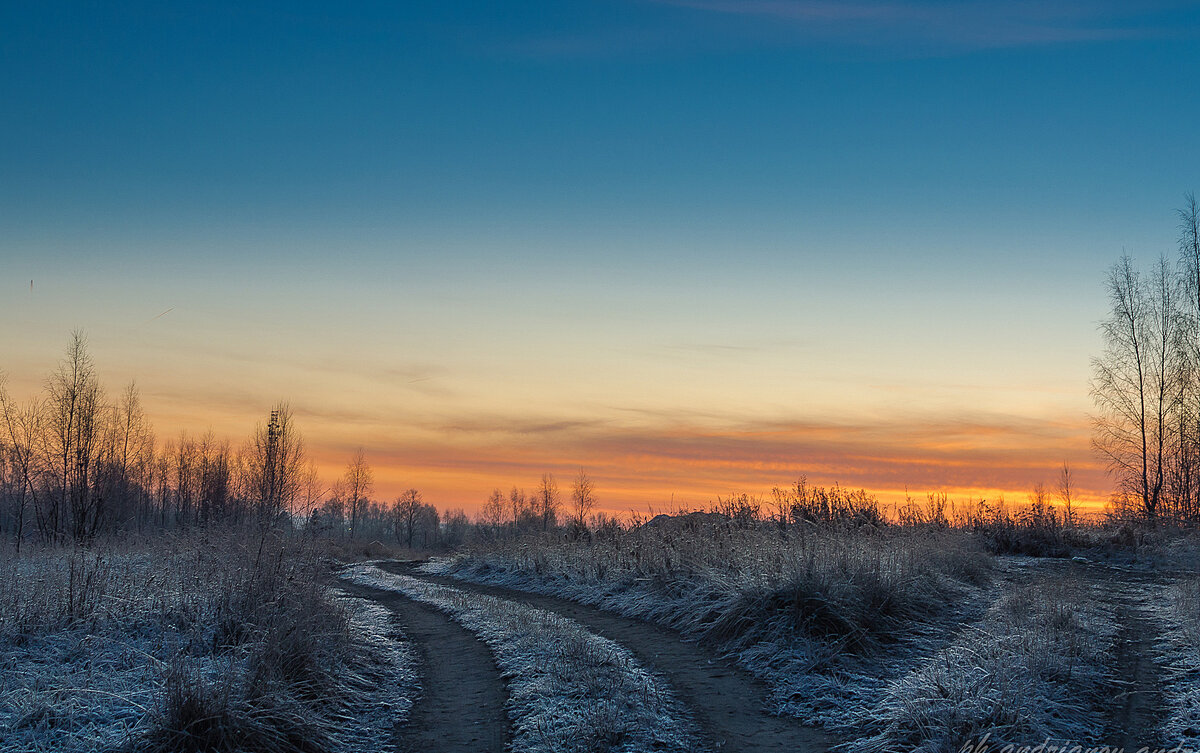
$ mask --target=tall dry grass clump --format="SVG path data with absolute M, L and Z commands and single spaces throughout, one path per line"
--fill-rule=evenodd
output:
M 796 633 L 854 650 L 867 650 L 910 623 L 933 620 L 941 608 L 967 589 L 988 581 L 990 559 L 965 536 L 953 531 L 913 533 L 902 529 L 857 529 L 799 526 L 780 529 L 768 526 L 745 527 L 696 515 L 617 530 L 587 542 L 535 536 L 477 543 L 450 561 L 449 569 L 468 577 L 518 580 L 571 593 L 585 601 L 606 604 L 680 630 L 689 635 L 740 648 L 767 634 Z
M 952 643 L 926 659 L 919 667 L 889 683 L 863 716 L 871 733 L 847 747 L 856 753 L 891 753 L 898 750 L 928 753 L 960 749 L 968 742 L 987 740 L 993 750 L 1048 740 L 1095 741 L 1104 729 L 1104 707 L 1112 701 L 1108 661 L 1118 629 L 1113 614 L 1086 585 L 1068 574 L 1051 572 L 1008 591 L 997 600 L 979 622 L 965 627 Z
M 960 531 L 875 525 L 857 512 L 845 518 L 781 523 L 744 510 L 751 501 L 734 498 L 719 512 L 666 516 L 632 527 L 609 525 L 575 541 L 552 533 L 478 541 L 454 557 L 429 564 L 428 569 L 471 580 L 558 595 L 671 627 L 731 654 L 771 686 L 778 710 L 833 727 L 855 723 L 853 710 L 863 708 L 888 679 L 911 668 L 914 658 L 931 650 L 947 626 L 962 620 L 965 609 L 976 609 L 991 579 L 991 557 L 970 535 Z
M 376 683 L 380 662 L 356 636 L 346 606 L 332 598 L 322 583 L 327 566 L 304 540 L 271 532 L 263 534 L 211 529 L 188 535 L 97 543 L 87 548 L 29 550 L 0 559 L 0 657 L 5 673 L 0 690 L 0 729 L 9 729 L 7 743 L 26 750 L 253 751 L 321 753 L 349 749 L 343 721 L 362 690 Z

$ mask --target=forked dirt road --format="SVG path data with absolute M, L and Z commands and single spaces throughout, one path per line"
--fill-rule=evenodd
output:
M 447 577 L 430 576 L 416 570 L 417 563 L 395 561 L 378 563 L 382 569 L 473 592 L 486 594 L 552 611 L 576 621 L 592 632 L 624 645 L 644 664 L 666 678 L 678 698 L 689 710 L 700 727 L 707 748 L 720 753 L 816 753 L 828 750 L 837 740 L 822 730 L 806 727 L 797 720 L 767 715 L 767 689 L 731 661 L 714 656 L 695 643 L 684 641 L 679 634 L 668 629 L 600 610 L 564 599 L 492 586 L 479 585 Z
M 629 649 L 643 664 L 663 676 L 700 727 L 703 747 L 718 753 L 816 753 L 830 750 L 839 740 L 822 730 L 804 725 L 795 719 L 767 715 L 768 689 L 742 669 L 668 629 L 561 598 L 420 573 L 415 562 L 378 562 L 381 569 L 472 592 L 490 595 L 558 613 Z M 504 750 L 511 730 L 504 707 L 507 698 L 504 681 L 487 646 L 441 612 L 397 594 L 341 582 L 340 587 L 392 609 L 422 656 L 422 695 L 413 707 L 410 722 L 396 731 L 401 751 L 419 752 L 478 753 Z M 1116 679 L 1103 742 L 1132 751 L 1151 742 L 1162 709 L 1158 689 L 1162 674 L 1153 657 L 1154 644 L 1160 637 L 1146 603 L 1153 586 L 1162 584 L 1162 575 L 1134 572 L 1095 563 L 1042 560 L 1035 571 L 1041 576 L 1073 575 L 1094 587 L 1094 595 L 1113 606 L 1121 629 L 1109 667 Z

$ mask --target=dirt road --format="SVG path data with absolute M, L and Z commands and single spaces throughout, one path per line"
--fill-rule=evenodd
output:
M 1161 719 L 1161 703 L 1162 671 L 1154 658 L 1154 647 L 1161 638 L 1159 621 L 1152 617 L 1147 601 L 1155 596 L 1157 587 L 1163 585 L 1169 576 L 1163 573 L 1089 562 L 1067 562 L 1063 564 L 1095 586 L 1098 593 L 1114 608 L 1119 626 L 1111 667 L 1116 688 L 1109 709 L 1109 720 L 1103 743 L 1130 751 L 1162 743 L 1156 737 L 1156 730 Z
M 744 670 L 668 629 L 561 598 L 420 573 L 415 562 L 379 562 L 381 569 L 468 591 L 494 596 L 555 612 L 579 623 L 592 632 L 626 646 L 643 664 L 663 676 L 700 726 L 705 746 L 719 753 L 824 752 L 839 742 L 828 733 L 793 719 L 768 715 L 768 690 Z M 502 751 L 509 737 L 509 723 L 504 710 L 506 694 L 503 680 L 486 645 L 441 613 L 398 594 L 342 583 L 347 590 L 383 604 L 396 613 L 409 637 L 417 646 L 423 659 L 423 694 L 414 707 L 410 723 L 396 733 L 404 751 Z M 1109 666 L 1114 678 L 1103 743 L 1132 751 L 1152 743 L 1161 712 L 1159 689 L 1162 674 L 1154 659 L 1153 648 L 1159 637 L 1148 603 L 1162 577 L 1096 563 L 1043 560 L 1008 577 L 1025 582 L 1031 577 L 1055 577 L 1055 572 L 1080 578 L 1115 612 L 1120 628 Z
M 414 705 L 408 722 L 396 729 L 397 750 L 409 753 L 503 753 L 509 736 L 509 723 L 505 710 L 507 695 L 505 684 L 488 647 L 468 631 L 437 610 L 420 604 L 398 593 L 379 590 L 340 581 L 339 588 L 360 597 L 370 599 L 386 607 L 396 615 L 406 636 L 416 647 L 420 656 L 422 693 Z
M 694 715 L 709 747 L 721 753 L 780 753 L 814 753 L 828 750 L 836 741 L 825 731 L 805 726 L 796 720 L 767 715 L 767 689 L 731 661 L 716 657 L 695 643 L 685 641 L 674 631 L 563 599 L 497 587 L 474 584 L 452 578 L 426 575 L 416 570 L 416 562 L 379 563 L 383 569 L 478 593 L 483 593 L 553 611 L 578 622 L 592 632 L 624 645 L 642 662 L 666 677 L 678 698 Z

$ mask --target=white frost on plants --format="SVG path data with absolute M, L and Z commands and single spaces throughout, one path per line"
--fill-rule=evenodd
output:
M 376 603 L 340 592 L 334 592 L 332 598 L 346 609 L 351 627 L 367 649 L 368 665 L 359 669 L 355 677 L 347 677 L 345 681 L 359 688 L 360 693 L 347 695 L 358 699 L 352 706 L 355 722 L 344 730 L 346 749 L 366 753 L 393 748 L 392 732 L 394 724 L 407 720 L 420 689 L 417 671 L 417 658 L 412 646 L 399 631 L 392 613 Z
M 98 555 L 67 550 L 51 550 L 0 561 L 0 750 L 30 753 L 93 753 L 134 748 L 160 719 L 172 664 L 186 661 L 191 676 L 211 685 L 242 682 L 254 643 L 226 647 L 216 636 L 216 605 L 223 595 L 220 585 L 224 557 L 218 554 L 198 556 L 194 551 L 175 552 L 162 548 L 151 551 L 116 551 Z M 331 738 L 339 753 L 368 753 L 391 748 L 394 721 L 407 715 L 418 689 L 411 647 L 398 632 L 386 610 L 365 600 L 337 596 L 331 592 L 321 597 L 339 600 L 353 630 L 355 648 L 338 668 L 339 679 L 352 701 L 344 711 L 351 716 Z
M 342 576 L 353 583 L 403 594 L 445 612 L 489 645 L 510 686 L 509 714 L 514 726 L 514 749 L 523 753 L 566 753 L 601 749 L 631 753 L 699 750 L 694 725 L 660 679 L 643 667 L 625 647 L 587 631 L 574 621 L 548 611 L 513 602 L 435 584 L 407 576 L 388 573 L 369 563 L 347 567 Z
M 1164 671 L 1165 680 L 1162 687 L 1163 721 L 1159 731 L 1162 739 L 1181 743 L 1184 748 L 1200 750 L 1200 575 L 1182 576 L 1168 586 L 1156 588 L 1147 602 L 1162 626 L 1162 639 L 1157 645 L 1158 653 L 1157 658 Z

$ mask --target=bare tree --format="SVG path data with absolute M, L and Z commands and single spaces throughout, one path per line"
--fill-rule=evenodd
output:
M 506 512 L 506 501 L 503 492 L 497 488 L 491 494 L 480 511 L 479 520 L 480 524 L 488 527 L 495 531 L 504 524 Z
M 1073 474 L 1068 463 L 1063 462 L 1059 473 L 1056 491 L 1059 498 L 1063 502 L 1065 524 L 1069 526 L 1074 524 L 1073 512 L 1074 488 Z
M 172 440 L 167 440 L 155 457 L 153 474 L 155 481 L 154 487 L 158 505 L 158 525 L 165 528 L 168 524 L 168 519 L 172 496 L 171 474 L 173 451 L 174 446 Z
M 595 503 L 594 490 L 594 482 L 581 467 L 572 484 L 572 500 L 574 512 L 573 521 L 580 528 L 586 527 L 588 518 L 591 513 Z
M 536 495 L 536 513 L 543 531 L 547 531 L 556 525 L 560 504 L 558 497 L 558 488 L 553 475 L 549 473 L 543 473 Z
M 460 509 L 447 511 L 443 519 L 445 539 L 445 544 L 452 548 L 459 546 L 466 540 L 470 527 L 466 512 Z
M 305 519 L 310 518 L 314 510 L 320 505 L 326 489 L 321 482 L 318 469 L 315 462 L 310 461 L 302 474 L 300 496 L 301 513 Z
M 199 489 L 199 463 L 197 443 L 182 430 L 177 442 L 172 445 L 173 452 L 170 459 L 171 465 L 171 478 L 174 506 L 174 524 L 179 527 L 189 527 L 193 521 L 193 513 Z
M 537 503 L 535 498 L 529 496 L 523 489 L 513 486 L 509 495 L 509 514 L 515 528 L 519 530 L 527 530 L 536 527 L 539 523 L 536 507 Z
M 412 549 L 418 520 L 422 510 L 422 501 L 420 493 L 415 489 L 407 489 L 394 503 L 393 510 L 395 534 L 398 542 L 404 541 L 409 549 Z
M 127 508 L 123 513 L 140 528 L 149 517 L 149 477 L 153 466 L 154 446 L 154 436 L 148 425 L 136 385 L 132 380 L 123 392 L 118 404 L 113 407 L 113 469 L 116 491 L 125 501 Z
M 65 526 L 69 522 L 71 535 L 79 541 L 93 534 L 102 513 L 101 502 L 93 493 L 93 474 L 97 468 L 102 430 L 102 393 L 87 346 L 87 339 L 81 331 L 75 331 L 65 358 L 46 382 L 47 400 L 46 404 L 47 452 L 56 468 L 55 479 L 56 503 L 47 510 L 45 522 L 52 537 L 59 537 L 67 533 Z
M 198 512 L 201 522 L 224 521 L 230 520 L 235 512 L 231 503 L 234 494 L 232 453 L 228 441 L 216 439 L 211 430 L 200 440 L 198 448 Z
M 4 422 L 0 429 L 0 446 L 6 446 L 9 461 L 16 477 L 13 504 L 13 514 L 15 521 L 16 552 L 19 556 L 24 533 L 26 510 L 30 505 L 37 509 L 37 478 L 39 471 L 36 465 L 36 456 L 41 438 L 41 416 L 40 403 L 33 399 L 24 407 L 18 406 L 11 398 L 5 388 L 4 375 L 0 373 L 0 418 Z
M 349 536 L 354 539 L 357 529 L 360 506 L 373 491 L 374 487 L 373 471 L 365 459 L 364 449 L 360 447 L 355 452 L 347 465 L 343 478 L 343 487 L 350 512 L 350 523 Z
M 421 534 L 421 544 L 423 548 L 428 549 L 437 544 L 439 539 L 440 517 L 438 510 L 431 504 L 426 503 L 420 504 L 414 524 Z
M 1172 492 L 1176 516 L 1180 519 L 1195 520 L 1200 517 L 1200 208 L 1194 195 L 1189 193 L 1185 197 L 1184 207 L 1178 211 L 1179 225 L 1179 277 L 1181 283 L 1179 357 L 1176 386 L 1179 394 L 1174 471 L 1171 478 Z
M 1157 516 L 1168 471 L 1169 451 L 1173 445 L 1178 390 L 1174 389 L 1177 334 L 1177 287 L 1165 260 L 1161 258 L 1150 284 L 1145 282 L 1127 254 L 1110 271 L 1107 283 L 1110 301 L 1110 314 L 1100 325 L 1106 348 L 1101 356 L 1093 360 L 1092 396 L 1096 406 L 1094 446 L 1105 458 L 1120 487 L 1138 499 L 1141 514 L 1150 520 Z

